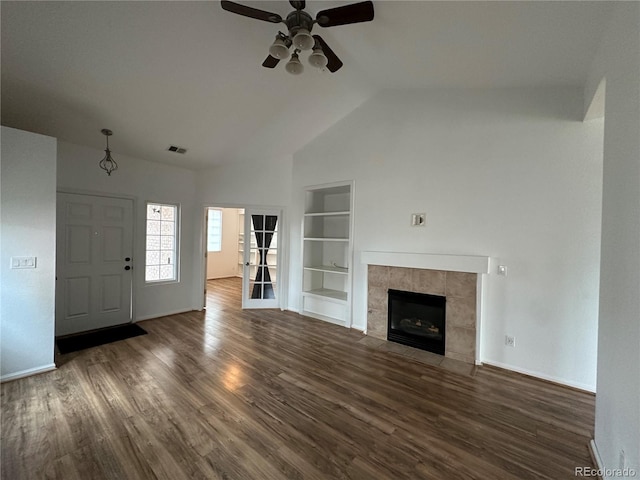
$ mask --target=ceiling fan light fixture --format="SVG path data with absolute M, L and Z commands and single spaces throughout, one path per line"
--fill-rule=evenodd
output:
M 269 49 L 269 54 L 273 57 L 279 59 L 283 59 L 289 57 L 289 49 L 286 44 L 284 40 L 279 36 L 277 36 L 276 39 Z
M 301 50 L 308 50 L 312 49 L 315 43 L 315 42 L 308 29 L 300 28 L 296 33 L 293 39 L 293 45 L 297 48 Z
M 314 48 L 308 59 L 310 65 L 315 68 L 322 69 L 327 66 L 328 60 L 324 54 L 321 48 Z
M 302 73 L 304 69 L 304 67 L 300 61 L 297 52 L 294 52 L 291 56 L 291 58 L 285 67 L 286 71 L 293 75 L 298 75 Z
M 289 0 L 289 4 L 294 8 L 284 19 L 281 15 L 245 5 L 240 4 L 230 0 L 220 0 L 222 9 L 231 13 L 270 23 L 284 23 L 287 33 L 279 32 L 270 48 L 268 57 L 261 63 L 263 67 L 273 69 L 283 60 L 287 58 L 292 45 L 294 46 L 290 59 L 285 66 L 286 70 L 292 74 L 297 75 L 303 72 L 303 67 L 298 57 L 299 52 L 310 51 L 310 65 L 321 70 L 327 69 L 331 74 L 336 72 L 344 65 L 340 59 L 319 35 L 310 35 L 314 25 L 324 28 L 372 21 L 374 17 L 374 6 L 371 0 L 360 1 L 356 3 L 338 6 L 320 11 L 314 17 L 304 10 L 306 5 L 306 0 Z

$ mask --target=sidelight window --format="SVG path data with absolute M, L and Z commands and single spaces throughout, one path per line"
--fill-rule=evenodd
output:
M 178 205 L 147 203 L 146 220 L 146 249 L 145 282 L 152 282 L 176 281 L 178 276 L 178 258 L 177 239 Z

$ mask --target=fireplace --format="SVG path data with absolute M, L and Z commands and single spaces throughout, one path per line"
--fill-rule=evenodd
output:
M 446 299 L 444 296 L 389 289 L 388 294 L 388 319 L 387 340 L 429 351 L 441 355 L 445 354 Z
M 388 332 L 388 289 L 446 297 L 445 357 L 468 363 L 478 363 L 479 359 L 477 346 L 480 341 L 480 328 L 485 293 L 483 286 L 490 269 L 490 258 L 478 256 L 365 251 L 361 253 L 361 262 L 367 266 L 367 335 L 389 341 Z

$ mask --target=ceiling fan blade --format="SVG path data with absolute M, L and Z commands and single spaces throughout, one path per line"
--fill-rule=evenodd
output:
M 294 9 L 298 10 L 302 10 L 304 9 L 306 5 L 306 1 L 304 0 L 289 0 L 289 2 Z
M 374 17 L 373 3 L 369 1 L 362 2 L 326 10 L 318 12 L 316 19 L 317 23 L 322 27 L 328 27 L 356 23 L 371 21 Z
M 343 65 L 343 63 L 319 35 L 313 35 L 313 37 L 322 49 L 324 54 L 328 60 L 327 65 L 327 69 L 332 73 L 333 73 L 340 69 Z
M 248 17 L 273 23 L 278 23 L 282 22 L 282 17 L 276 13 L 272 13 L 250 7 L 226 0 L 221 0 L 221 7 L 225 10 L 240 15 Z
M 268 68 L 275 68 L 279 62 L 281 60 L 276 58 L 270 55 L 263 61 L 262 66 Z

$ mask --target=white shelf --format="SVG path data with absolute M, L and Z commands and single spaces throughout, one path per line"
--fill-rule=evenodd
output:
M 348 269 L 331 266 L 321 265 L 319 266 L 305 266 L 303 270 L 317 271 L 321 272 L 339 274 L 345 275 L 349 274 Z
M 324 288 L 319 288 L 321 289 L 316 289 L 308 291 L 303 292 L 303 295 L 309 295 L 343 301 L 346 302 L 347 300 L 347 292 L 335 290 Z
M 306 217 L 314 217 L 335 216 L 346 216 L 350 215 L 350 211 L 337 211 L 333 212 L 327 212 L 305 213 L 304 216 Z
M 349 238 L 335 238 L 315 237 L 305 237 L 304 240 L 307 241 L 315 241 L 334 242 L 349 242 Z

